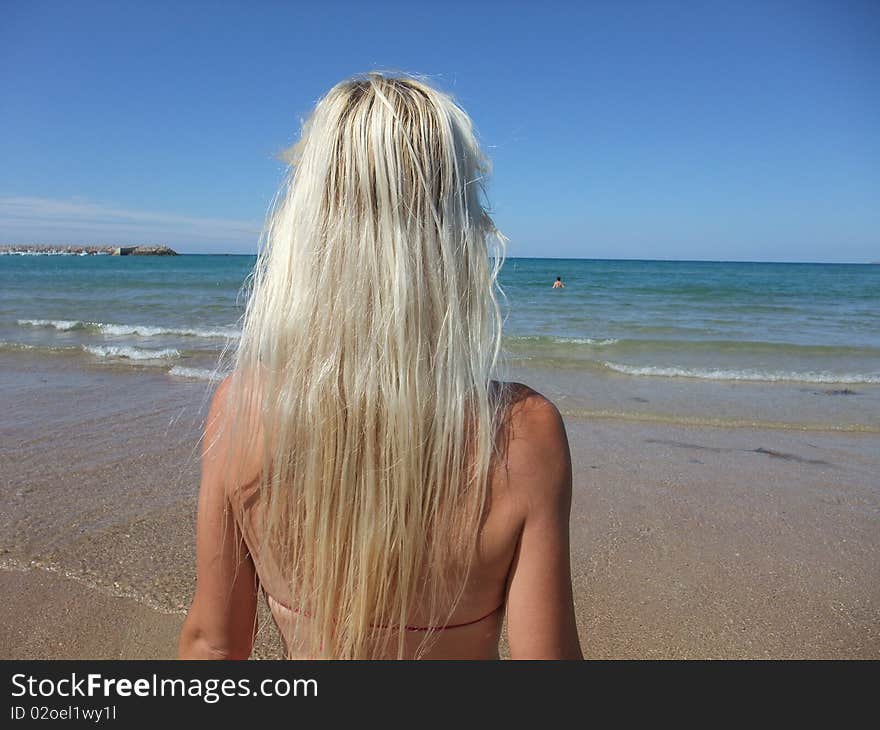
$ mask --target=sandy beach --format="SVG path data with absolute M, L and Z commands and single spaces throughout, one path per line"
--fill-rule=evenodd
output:
M 572 517 L 572 568 L 580 635 L 585 655 L 591 658 L 880 658 L 880 436 L 874 433 L 684 426 L 572 415 L 564 409 L 575 469 Z M 1 658 L 163 658 L 174 656 L 178 632 L 194 586 L 194 533 L 198 472 L 197 437 L 210 385 L 168 377 L 167 373 L 98 366 L 71 373 L 64 358 L 32 358 L 17 353 L 0 363 L 4 401 L 0 423 L 0 463 L 4 504 L 0 517 L 1 576 L 4 604 L 0 648 Z M 264 613 L 255 657 L 279 657 L 278 636 Z

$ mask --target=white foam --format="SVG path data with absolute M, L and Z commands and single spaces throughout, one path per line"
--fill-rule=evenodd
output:
M 238 338 L 241 332 L 231 327 L 209 328 L 180 328 L 143 325 L 126 325 L 107 323 L 96 323 L 94 327 L 109 335 L 136 335 L 144 337 L 163 335 L 171 335 L 210 338 Z
M 37 350 L 39 346 L 22 343 L 10 342 L 4 340 L 0 340 L 0 348 L 4 349 L 17 350 Z
M 76 346 L 54 346 L 38 345 L 0 340 L 0 349 L 16 351 L 30 351 L 53 352 L 60 352 L 73 350 L 77 350 Z
M 130 346 L 83 346 L 83 350 L 93 355 L 106 358 L 119 358 L 135 360 L 148 360 L 171 359 L 180 357 L 180 352 L 172 348 L 157 350 L 144 349 Z
M 615 344 L 620 340 L 613 338 L 576 338 L 554 337 L 549 337 L 533 335 L 527 336 L 514 336 L 510 339 L 514 341 L 547 341 L 548 339 L 553 342 L 563 344 L 581 344 L 593 346 L 607 346 Z
M 568 338 L 554 337 L 553 340 L 560 343 L 567 344 L 571 343 L 578 344 L 584 344 L 594 346 L 607 346 L 615 344 L 619 342 L 619 340 L 614 338 L 598 339 L 590 338 Z
M 17 321 L 20 326 L 41 327 L 53 328 L 62 331 L 68 331 L 78 329 L 82 329 L 88 326 L 88 324 L 78 320 L 74 321 L 70 320 L 55 320 L 33 319 L 19 319 Z
M 617 372 L 636 376 L 677 377 L 716 380 L 727 380 L 765 382 L 793 382 L 841 384 L 867 384 L 880 383 L 880 375 L 857 373 L 838 374 L 825 371 L 770 371 L 746 369 L 737 370 L 648 366 L 634 366 L 609 362 L 604 362 L 605 367 Z
M 67 331 L 81 329 L 95 329 L 105 334 L 115 336 L 134 335 L 145 337 L 164 335 L 170 335 L 212 338 L 232 339 L 240 337 L 241 332 L 234 327 L 193 328 L 156 326 L 133 324 L 135 325 L 83 321 L 77 320 L 20 319 L 16 322 L 21 326 L 53 328 L 62 331 Z
M 129 335 L 154 336 L 163 333 L 162 328 L 136 325 L 123 325 L 100 323 L 96 323 L 94 327 L 104 333 L 111 335 Z
M 197 368 L 182 366 L 174 366 L 168 371 L 170 375 L 178 377 L 212 381 L 220 381 L 226 374 L 205 368 Z

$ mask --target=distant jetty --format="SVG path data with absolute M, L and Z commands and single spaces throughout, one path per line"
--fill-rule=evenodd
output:
M 162 245 L 119 246 L 105 245 L 85 245 L 81 246 L 65 245 L 15 244 L 0 244 L 0 255 L 76 255 L 80 256 L 97 255 L 132 256 L 175 256 L 179 254 L 168 246 Z

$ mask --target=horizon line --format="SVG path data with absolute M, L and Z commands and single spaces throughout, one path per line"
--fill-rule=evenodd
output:
M 727 259 L 691 258 L 653 258 L 631 257 L 605 257 L 537 256 L 519 255 L 517 256 L 505 256 L 503 260 L 594 261 L 624 261 L 662 263 L 726 263 L 779 264 L 830 265 L 880 265 L 880 260 L 844 261 L 830 261 Z M 176 255 L 191 256 L 233 256 L 254 257 L 258 255 L 257 251 L 247 253 L 228 251 L 198 251 L 194 252 L 178 251 L 171 246 L 154 242 L 149 244 L 92 243 L 85 244 L 17 243 L 0 242 L 0 248 L 28 247 L 45 248 L 81 248 L 96 247 L 101 248 L 122 247 L 163 246 L 175 251 Z
M 504 260 L 544 260 L 567 261 L 625 261 L 661 263 L 739 263 L 774 264 L 865 265 L 880 265 L 880 260 L 856 261 L 828 261 L 778 260 L 726 259 L 658 258 L 619 257 L 615 258 L 603 257 L 538 256 L 506 256 Z M 255 257 L 259 253 L 215 252 L 178 252 L 178 255 L 195 256 L 234 256 Z

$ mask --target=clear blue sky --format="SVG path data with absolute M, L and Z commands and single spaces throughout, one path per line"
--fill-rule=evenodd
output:
M 467 108 L 495 165 L 489 191 L 497 222 L 510 239 L 510 256 L 843 261 L 880 260 L 880 2 L 810 2 L 443 2 L 183 3 L 3 2 L 0 24 L 0 242 L 165 242 L 185 252 L 250 252 L 283 168 L 273 155 L 295 139 L 301 119 L 327 88 L 346 76 L 379 67 L 426 74 Z

